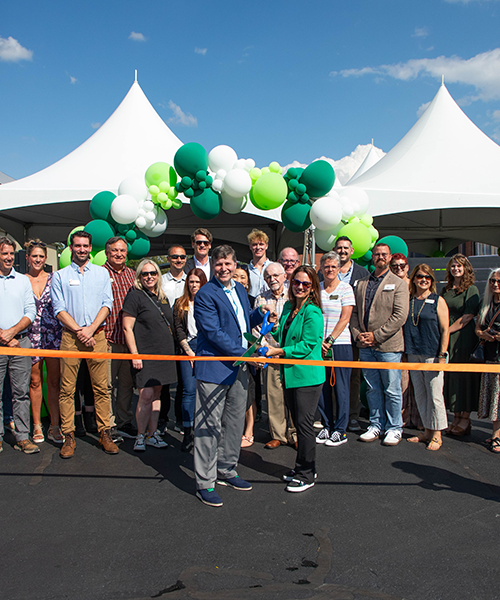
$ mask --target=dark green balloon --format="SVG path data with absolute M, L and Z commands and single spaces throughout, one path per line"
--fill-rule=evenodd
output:
M 309 215 L 311 206 L 310 204 L 294 203 L 288 200 L 284 205 L 282 209 L 281 218 L 284 226 L 289 230 L 296 233 L 305 231 L 311 224 L 311 221 Z
M 406 258 L 408 255 L 408 247 L 405 241 L 401 238 L 393 235 L 389 235 L 382 238 L 377 241 L 377 244 L 383 243 L 389 246 L 392 254 L 398 253 L 402 253 Z
M 98 250 L 104 249 L 107 240 L 115 235 L 115 230 L 107 221 L 100 219 L 90 221 L 90 222 L 85 225 L 84 230 L 92 235 L 92 244 L 93 250 L 100 251 Z
M 206 187 L 203 191 L 199 191 L 191 198 L 190 203 L 191 208 L 194 214 L 201 219 L 212 219 L 218 216 L 222 209 L 222 200 L 220 195 L 216 193 L 210 188 Z
M 304 184 L 307 188 L 307 192 L 311 198 L 320 198 L 326 195 L 333 187 L 335 180 L 335 173 L 333 168 L 327 161 L 319 160 L 310 164 L 304 171 L 300 177 L 300 183 Z
M 178 174 L 182 177 L 188 176 L 194 178 L 197 172 L 201 170 L 206 172 L 208 167 L 208 155 L 205 149 L 200 144 L 193 142 L 184 145 L 179 148 L 174 157 L 174 167 Z
M 149 239 L 143 232 L 139 231 L 136 238 L 130 245 L 128 256 L 129 259 L 139 259 L 145 257 L 149 253 L 151 245 Z
M 89 209 L 92 219 L 97 219 L 108 220 L 108 217 L 110 217 L 110 211 L 111 205 L 116 196 L 113 192 L 107 191 L 102 191 L 95 195 L 91 201 Z

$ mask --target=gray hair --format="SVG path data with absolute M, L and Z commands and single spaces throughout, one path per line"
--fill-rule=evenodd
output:
M 337 266 L 340 266 L 340 258 L 338 254 L 334 251 L 333 250 L 323 254 L 320 260 L 320 268 L 322 268 L 327 260 L 334 260 L 337 264 Z
M 272 266 L 278 267 L 281 273 L 284 274 L 285 274 L 285 270 L 282 264 L 278 262 L 271 262 L 264 268 L 263 275 L 264 279 L 268 268 Z

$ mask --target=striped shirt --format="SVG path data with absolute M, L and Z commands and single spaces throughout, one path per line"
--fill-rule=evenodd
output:
M 106 320 L 105 327 L 105 335 L 108 342 L 115 344 L 126 344 L 122 324 L 122 308 L 124 300 L 131 287 L 133 287 L 136 275 L 134 271 L 128 267 L 124 267 L 121 271 L 117 271 L 111 267 L 108 261 L 103 266 L 109 271 L 111 282 L 113 297 L 113 305 L 110 314 Z
M 325 326 L 324 329 L 324 340 L 330 335 L 339 321 L 341 316 L 343 306 L 355 306 L 355 299 L 353 289 L 350 285 L 344 282 L 340 282 L 332 293 L 327 293 L 324 289 L 324 282 L 321 282 L 321 299 Z M 335 341 L 333 345 L 351 345 L 351 337 L 348 322 L 345 328 Z

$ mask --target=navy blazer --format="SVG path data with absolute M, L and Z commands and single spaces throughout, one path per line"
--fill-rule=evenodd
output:
M 196 356 L 240 356 L 246 351 L 242 344 L 242 336 L 237 317 L 230 299 L 214 276 L 210 281 L 199 290 L 195 296 L 194 303 L 194 314 L 198 331 Z M 195 375 L 197 379 L 218 384 L 231 385 L 235 382 L 239 367 L 233 367 L 231 362 L 195 362 Z M 248 332 L 263 321 L 263 317 L 258 307 L 252 312 L 247 293 L 241 284 L 236 282 L 236 290 L 245 314 L 245 318 Z

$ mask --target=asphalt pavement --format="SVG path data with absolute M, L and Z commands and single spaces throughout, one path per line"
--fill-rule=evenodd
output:
M 7 433 L 0 458 L 2 530 L 0 556 L 1 600 L 141 600 L 147 598 L 217 600 L 307 600 L 500 599 L 497 589 L 500 516 L 500 458 L 482 445 L 492 429 L 489 422 L 473 420 L 472 435 L 461 439 L 446 438 L 440 452 L 428 452 L 423 444 L 401 443 L 396 448 L 358 442 L 358 434 L 348 433 L 349 442 L 337 448 L 317 447 L 318 480 L 314 488 L 299 494 L 287 493 L 280 476 L 293 466 L 295 452 L 290 446 L 266 451 L 267 423 L 265 418 L 255 426 L 256 444 L 241 453 L 239 475 L 254 485 L 249 493 L 219 487 L 223 508 L 206 507 L 195 497 L 192 456 L 180 452 L 181 434 L 167 432 L 168 449 L 147 448 L 144 454 L 133 453 L 133 440 L 125 440 L 118 456 L 109 456 L 100 450 L 96 435 L 77 440 L 76 454 L 71 460 L 60 460 L 57 446 L 45 441 L 39 454 L 27 456 L 13 449 L 13 439 Z M 405 429 L 405 438 L 415 432 Z

